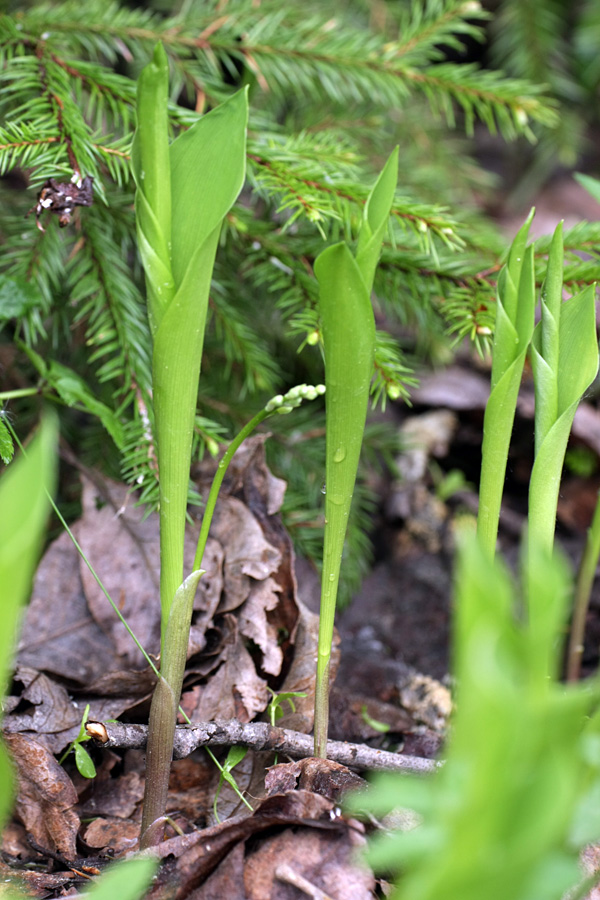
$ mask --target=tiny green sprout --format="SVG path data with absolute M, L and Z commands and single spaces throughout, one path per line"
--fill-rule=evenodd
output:
M 318 331 L 314 330 L 307 335 L 306 342 L 309 346 L 316 346 L 319 342 L 320 336 Z
M 267 708 L 270 724 L 275 727 L 276 721 L 283 717 L 284 713 L 282 707 L 283 702 L 287 702 L 294 713 L 296 710 L 294 702 L 294 698 L 303 698 L 307 696 L 305 692 L 286 692 L 278 693 L 269 688 L 268 689 L 273 696 Z
M 437 497 L 444 502 L 459 492 L 464 491 L 475 491 L 474 485 L 466 480 L 464 473 L 459 469 L 453 469 L 445 473 L 437 463 L 431 461 L 429 465 L 429 470 L 435 486 L 435 492 Z
M 90 705 L 87 704 L 84 711 L 78 735 L 65 751 L 59 761 L 61 765 L 73 750 L 74 752 L 76 765 L 79 772 L 84 778 L 91 779 L 96 776 L 96 771 L 95 766 L 87 750 L 82 746 L 83 742 L 90 740 L 90 736 L 86 732 L 86 724 L 88 720 Z
M 231 786 L 249 808 L 253 809 L 248 802 L 241 794 L 235 780 L 231 774 L 232 769 L 242 761 L 248 752 L 246 748 L 238 746 L 232 746 L 229 750 L 228 754 L 223 765 L 219 765 L 220 775 L 218 784 L 213 804 L 213 810 L 216 821 L 220 823 L 217 807 L 218 800 L 224 780 Z
M 527 112 L 523 108 L 517 107 L 514 113 L 517 121 L 519 125 L 524 126 L 528 124 L 529 118 Z
M 363 704 L 361 708 L 361 717 L 368 726 L 374 730 L 381 733 L 387 733 L 390 729 L 390 725 L 373 718 L 368 713 L 366 704 Z
M 401 389 L 399 385 L 395 383 L 389 383 L 386 387 L 386 393 L 389 399 L 394 400 L 398 400 L 402 393 Z

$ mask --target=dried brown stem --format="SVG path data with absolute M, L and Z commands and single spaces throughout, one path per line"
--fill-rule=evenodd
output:
M 183 758 L 199 747 L 242 746 L 258 751 L 272 751 L 294 758 L 304 758 L 313 756 L 313 736 L 257 722 L 245 724 L 232 720 L 223 722 L 212 722 L 191 726 L 178 726 L 175 733 L 173 758 Z M 442 763 L 429 759 L 408 756 L 376 749 L 363 744 L 333 741 L 327 741 L 327 759 L 359 770 L 386 769 L 421 774 L 434 772 Z M 144 749 L 146 745 L 148 726 L 117 723 L 99 723 L 89 722 L 86 728 L 89 735 L 106 748 Z

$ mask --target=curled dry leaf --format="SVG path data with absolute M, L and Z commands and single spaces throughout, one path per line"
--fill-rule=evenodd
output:
M 139 701 L 135 694 L 123 696 L 82 696 L 77 699 L 69 695 L 66 689 L 54 679 L 30 667 L 18 666 L 15 675 L 15 684 L 22 684 L 25 688 L 20 697 L 12 697 L 10 706 L 15 709 L 3 718 L 3 730 L 8 733 L 31 733 L 39 743 L 52 753 L 59 753 L 75 739 L 79 732 L 84 709 L 89 705 L 89 718 L 98 721 L 116 718 Z
M 357 864 L 355 857 L 357 849 L 366 843 L 365 838 L 348 827 L 341 832 L 324 831 L 313 828 L 300 828 L 293 831 L 289 829 L 269 837 L 257 844 L 246 858 L 244 868 L 244 883 L 247 900 L 262 900 L 267 897 L 271 900 L 287 900 L 291 896 L 289 884 L 293 885 L 292 894 L 300 897 L 300 892 L 321 900 L 372 900 L 375 883 L 372 871 Z
M 276 676 L 281 670 L 283 654 L 278 642 L 277 628 L 269 620 L 267 614 L 275 609 L 279 601 L 279 587 L 273 578 L 268 578 L 263 581 L 258 582 L 252 586 L 248 597 L 240 611 L 239 618 L 239 629 L 241 634 L 250 639 L 259 647 L 262 653 L 261 667 L 263 671 Z
M 345 793 L 353 789 L 358 789 L 366 787 L 366 781 L 348 768 L 331 760 L 309 757 L 289 763 L 283 763 L 272 767 L 267 773 L 265 780 L 265 787 L 268 795 L 296 789 L 311 791 L 324 797 L 333 802 L 339 802 Z
M 306 696 L 294 698 L 294 711 L 285 703 L 283 707 L 284 716 L 277 721 L 277 726 L 307 733 L 312 730 L 314 718 L 315 680 L 316 661 L 318 642 L 319 616 L 311 611 L 301 601 L 297 600 L 299 616 L 295 639 L 294 656 L 290 668 L 280 689 L 281 692 L 300 692 Z M 331 679 L 334 680 L 340 660 L 339 635 L 335 630 L 330 665 Z
M 117 856 L 133 849 L 139 841 L 140 822 L 127 819 L 104 817 L 99 816 L 82 829 L 82 838 L 89 847 L 99 850 L 108 847 Z
M 236 718 L 243 722 L 249 722 L 259 712 L 265 709 L 268 702 L 268 693 L 265 681 L 257 674 L 256 667 L 239 633 L 236 618 L 229 613 L 224 619 L 224 626 L 228 631 L 220 661 L 220 666 L 205 684 L 197 685 L 182 695 L 182 707 L 192 722 L 207 721 L 216 718 Z
M 77 801 L 77 794 L 73 783 L 51 753 L 33 738 L 20 734 L 6 734 L 5 741 L 17 770 L 18 786 L 15 813 L 38 844 L 56 851 L 69 859 L 76 859 L 76 836 L 79 825 L 79 818 L 73 808 Z
M 50 545 L 38 568 L 30 603 L 25 616 L 18 653 L 19 663 L 53 674 L 65 675 L 74 683 L 87 684 L 120 667 L 119 658 L 115 647 L 93 618 L 88 607 L 81 580 L 78 554 L 68 534 L 64 533 Z
M 274 795 L 263 800 L 251 815 L 236 816 L 207 829 L 167 840 L 157 847 L 156 851 L 161 858 L 174 857 L 162 869 L 148 896 L 148 900 L 165 900 L 172 897 L 174 888 L 176 900 L 187 898 L 191 891 L 200 887 L 230 851 L 239 843 L 272 827 L 290 825 L 301 826 L 305 825 L 338 831 L 346 829 L 345 823 L 334 814 L 332 820 L 333 803 L 308 791 L 293 791 L 288 793 Z
M 281 555 L 265 538 L 258 522 L 245 505 L 234 497 L 221 498 L 217 506 L 210 533 L 223 545 L 225 552 L 224 581 L 224 595 L 219 608 L 219 612 L 226 612 L 237 608 L 248 598 L 251 587 L 251 579 L 262 581 L 277 571 L 281 561 Z

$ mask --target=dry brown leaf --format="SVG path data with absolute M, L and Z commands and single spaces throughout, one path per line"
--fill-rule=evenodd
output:
M 36 733 L 52 733 L 65 731 L 75 726 L 79 727 L 83 711 L 73 704 L 65 688 L 50 677 L 32 668 L 18 665 L 14 679 L 25 687 L 21 695 L 21 703 L 27 705 L 23 712 L 9 714 L 3 723 L 4 729 L 9 732 L 26 731 Z
M 134 849 L 139 841 L 140 825 L 139 821 L 128 819 L 103 817 L 99 817 L 95 819 L 82 830 L 82 838 L 89 847 L 99 850 L 109 848 L 114 855 L 118 856 Z
M 131 498 L 127 507 L 128 490 L 123 486 L 119 497 L 113 484 L 112 502 L 106 497 L 109 482 L 103 491 L 85 477 L 82 481 L 82 516 L 73 529 L 83 550 L 100 577 L 106 589 L 147 652 L 156 656 L 160 648 L 160 607 L 158 569 L 159 549 L 158 530 L 156 517 L 143 518 L 143 509 L 134 507 Z M 118 654 L 132 667 L 141 669 L 146 667 L 145 659 L 116 615 L 85 563 L 80 561 L 80 574 L 89 608 L 96 622 L 110 639 Z
M 181 705 L 192 722 L 209 721 L 216 718 L 221 719 L 236 718 L 243 722 L 249 722 L 258 713 L 266 709 L 269 699 L 266 683 L 257 673 L 255 665 L 239 634 L 235 618 L 230 614 L 224 618 L 224 626 L 229 628 L 222 654 L 222 663 L 205 684 L 196 686 L 182 695 Z
M 200 825 L 206 822 L 207 814 L 211 809 L 214 793 L 215 784 L 218 773 L 214 764 L 203 752 L 197 752 L 188 757 L 173 761 L 170 774 L 167 813 L 176 811 L 189 821 Z
M 110 595 L 147 652 L 158 655 L 160 639 L 159 567 L 160 563 L 158 514 L 145 517 L 143 508 L 135 507 L 126 486 L 104 479 L 98 484 L 83 478 L 82 504 L 83 514 L 75 529 L 79 541 Z M 147 664 L 82 560 L 80 566 L 81 577 L 89 607 L 95 620 L 111 639 L 118 652 L 130 667 L 143 668 Z M 210 540 L 201 565 L 206 571 L 199 583 L 194 608 L 205 613 L 204 619 L 211 618 L 222 591 L 223 580 L 221 570 L 223 555 L 220 547 Z M 186 571 L 191 571 L 196 548 L 198 527 L 186 526 L 184 561 Z M 196 633 L 194 653 L 199 642 Z
M 64 687 L 48 676 L 28 667 L 20 666 L 16 669 L 15 682 L 25 684 L 25 689 L 20 698 L 10 698 L 14 711 L 4 717 L 3 728 L 8 733 L 30 733 L 41 744 L 52 753 L 58 754 L 78 736 L 85 707 L 89 704 L 89 719 L 97 721 L 116 718 L 139 702 L 140 698 L 135 696 L 95 697 L 82 696 L 77 699 L 72 698 Z M 18 711 L 23 703 L 30 704 L 22 712 Z
M 248 437 L 236 452 L 229 466 L 223 483 L 222 492 L 226 494 L 234 494 L 245 493 L 248 484 L 252 483 L 261 496 L 261 504 L 268 516 L 273 516 L 281 509 L 286 489 L 286 483 L 272 474 L 266 465 L 265 456 L 265 444 L 270 435 L 266 433 Z M 216 460 L 205 460 L 192 468 L 192 477 L 201 485 L 210 484 L 217 466 Z
M 217 506 L 210 532 L 222 545 L 225 551 L 224 578 L 224 596 L 219 607 L 221 613 L 237 609 L 248 597 L 251 587 L 251 578 L 260 581 L 265 579 L 277 571 L 281 560 L 281 555 L 265 538 L 257 520 L 245 505 L 234 497 L 221 497 Z
M 76 836 L 79 825 L 79 818 L 73 808 L 77 801 L 77 794 L 73 783 L 51 753 L 35 740 L 22 734 L 6 734 L 5 741 L 17 769 L 18 785 L 15 813 L 38 844 L 60 853 L 68 859 L 76 859 Z
M 1 835 L 0 847 L 5 858 L 10 857 L 19 857 L 26 860 L 31 854 L 31 848 L 27 841 L 26 835 L 26 831 L 23 825 L 13 820 L 7 823 L 3 829 Z
M 68 534 L 64 533 L 50 545 L 39 565 L 33 588 L 32 597 L 25 616 L 18 653 L 19 663 L 59 675 L 67 675 L 72 682 L 89 684 L 109 671 L 119 668 L 119 659 L 113 645 L 91 616 L 83 590 L 79 569 L 79 556 Z
M 330 725 L 329 734 L 331 739 L 362 742 L 381 736 L 382 729 L 374 728 L 369 722 L 374 721 L 380 723 L 389 731 L 395 734 L 405 734 L 412 731 L 417 727 L 415 721 L 408 711 L 395 704 L 383 702 L 374 697 L 350 692 L 343 686 L 339 690 L 334 683 L 330 696 Z M 364 690 L 372 689 L 372 685 L 365 683 Z
M 131 817 L 142 800 L 144 792 L 144 779 L 136 772 L 123 773 L 118 777 L 92 781 L 89 785 L 88 794 L 84 802 L 79 805 L 78 810 L 82 818 L 87 818 L 91 816 L 98 816 L 127 819 Z
M 235 900 L 246 900 L 244 884 L 244 860 L 245 850 L 244 845 L 241 841 L 230 851 L 217 868 L 202 886 L 193 891 L 187 896 L 186 900 Z
M 297 789 L 309 791 L 320 795 L 336 803 L 350 790 L 364 788 L 366 784 L 365 780 L 345 766 L 327 759 L 310 757 L 289 763 L 283 763 L 270 768 L 265 777 L 265 788 L 268 795 Z
M 273 578 L 268 578 L 251 586 L 250 594 L 240 610 L 238 619 L 240 633 L 251 640 L 260 648 L 263 657 L 261 667 L 264 672 L 274 675 L 280 674 L 283 658 L 283 654 L 278 642 L 278 631 L 275 625 L 271 624 L 268 619 L 267 613 L 275 609 L 279 601 L 279 586 Z
M 372 872 L 364 867 L 359 867 L 353 858 L 357 843 L 365 844 L 363 836 L 355 836 L 349 829 L 336 832 L 307 828 L 289 829 L 260 841 L 246 858 L 244 868 L 244 883 L 247 900 L 291 900 L 302 895 L 297 883 L 307 882 L 332 900 L 372 900 L 375 883 Z
M 345 827 L 341 821 L 331 822 L 332 803 L 324 798 L 306 791 L 294 791 L 289 793 L 271 796 L 262 801 L 251 816 L 235 816 L 218 825 L 196 832 L 167 840 L 157 847 L 157 852 L 163 859 L 172 856 L 175 860 L 163 868 L 148 896 L 153 900 L 165 900 L 173 895 L 173 887 L 176 886 L 175 899 L 182 900 L 188 897 L 189 893 L 201 885 L 226 855 L 237 843 L 274 826 L 305 825 L 309 822 L 319 827 L 336 829 Z

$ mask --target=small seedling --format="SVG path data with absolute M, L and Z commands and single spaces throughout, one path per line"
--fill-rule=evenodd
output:
M 435 493 L 438 498 L 444 502 L 451 498 L 457 493 L 467 491 L 475 491 L 474 485 L 467 480 L 463 472 L 459 469 L 452 469 L 445 473 L 438 464 L 431 460 L 429 464 L 429 469 L 435 488 Z
M 285 692 L 277 693 L 268 688 L 269 692 L 272 694 L 272 698 L 267 708 L 270 724 L 275 727 L 277 721 L 284 716 L 284 712 L 282 708 L 283 703 L 287 702 L 293 713 L 296 711 L 294 700 L 296 698 L 303 698 L 307 696 L 305 692 Z
M 59 760 L 59 764 L 63 764 L 72 751 L 74 750 L 76 766 L 80 774 L 84 777 L 90 779 L 96 777 L 96 769 L 92 759 L 86 749 L 82 746 L 83 742 L 90 740 L 90 736 L 86 732 L 86 725 L 89 714 L 90 705 L 87 704 L 83 715 L 79 732 L 76 738 L 67 748 Z
M 249 809 L 253 809 L 251 805 L 241 793 L 235 780 L 231 774 L 232 769 L 243 760 L 248 752 L 246 748 L 232 745 L 223 764 L 220 765 L 212 753 L 210 755 L 220 770 L 220 776 L 213 803 L 213 810 L 216 821 L 220 823 L 220 820 L 217 809 L 218 800 L 223 782 L 227 782 Z
M 367 726 L 380 733 L 387 733 L 390 729 L 390 725 L 375 719 L 368 714 L 366 703 L 361 706 L 361 717 Z

